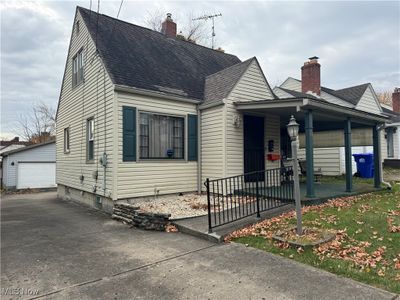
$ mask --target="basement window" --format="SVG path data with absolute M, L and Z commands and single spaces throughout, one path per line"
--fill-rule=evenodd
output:
M 72 85 L 73 87 L 77 86 L 81 83 L 83 82 L 84 73 L 83 72 L 84 61 L 83 54 L 83 49 L 82 49 L 73 57 L 72 66 Z

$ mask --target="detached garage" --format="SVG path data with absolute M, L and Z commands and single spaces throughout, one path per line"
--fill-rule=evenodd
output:
M 55 141 L 50 141 L 45 143 L 33 145 L 3 153 L 3 186 L 5 189 L 50 188 L 56 187 L 55 173 L 56 167 L 56 158 Z

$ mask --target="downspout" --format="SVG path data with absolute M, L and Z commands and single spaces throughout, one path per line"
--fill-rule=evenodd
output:
M 381 177 L 381 183 L 385 184 L 387 187 L 387 189 L 391 190 L 392 188 L 391 184 L 385 181 L 384 180 L 383 176 L 384 176 L 383 170 L 382 155 L 380 155 L 380 161 L 379 165 Z M 378 127 L 378 131 L 383 131 L 384 131 L 385 127 L 385 125 L 383 124 L 379 126 Z M 380 139 L 382 136 L 382 132 L 379 135 Z M 381 148 L 379 150 L 381 153 Z M 384 135 L 384 132 L 383 133 Z
M 199 104 L 196 105 L 197 113 L 197 137 L 198 135 L 197 142 L 198 142 L 197 147 L 197 153 L 198 157 L 197 164 L 197 184 L 198 194 L 201 194 L 202 190 L 202 168 L 201 149 L 201 141 L 202 143 L 201 136 L 201 127 L 202 129 L 201 120 L 201 111 L 199 107 Z

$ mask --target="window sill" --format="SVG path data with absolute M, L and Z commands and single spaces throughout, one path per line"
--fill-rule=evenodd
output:
M 189 161 L 185 159 L 139 159 L 135 161 L 122 161 L 122 163 L 160 163 L 190 163 L 194 161 Z
M 86 164 L 94 164 L 94 159 L 90 160 L 86 160 Z
M 72 89 L 73 91 L 77 89 L 85 83 L 85 80 L 82 80 L 81 82 L 75 85 L 72 85 Z
M 70 154 L 70 150 L 66 151 L 64 151 L 64 154 Z

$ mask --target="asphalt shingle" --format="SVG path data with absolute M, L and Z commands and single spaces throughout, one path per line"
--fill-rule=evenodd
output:
M 101 14 L 79 7 L 77 7 L 92 37 L 96 41 L 98 51 L 114 84 L 156 91 L 183 96 L 200 100 L 204 99 L 204 92 L 205 78 L 210 75 L 241 62 L 239 58 L 233 55 L 177 39 L 167 38 L 164 34 Z
M 206 77 L 205 84 L 205 95 L 204 100 L 208 103 L 217 102 L 227 97 L 234 87 L 236 83 L 247 69 L 251 63 L 256 58 L 252 58 L 240 63 L 239 63 L 213 74 Z

